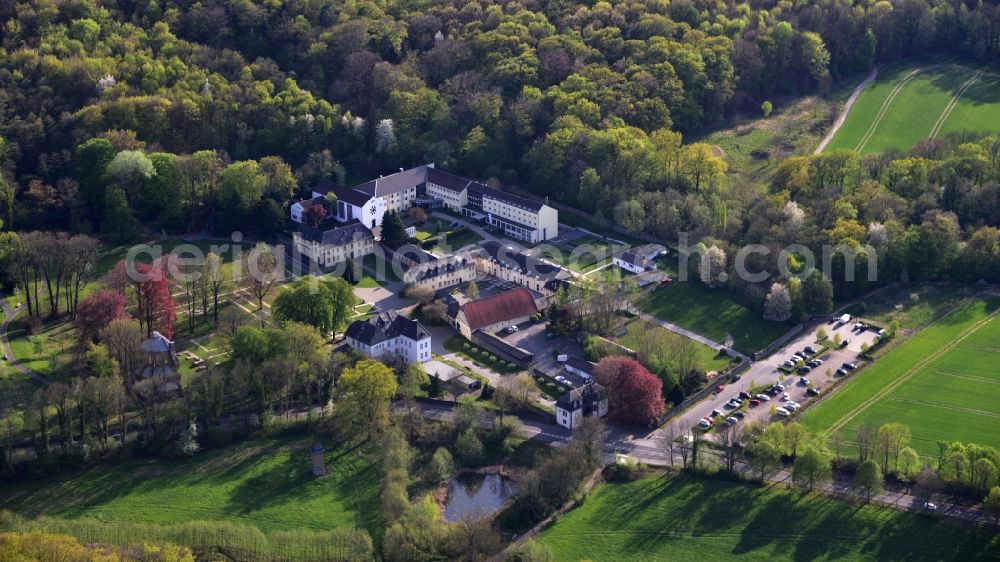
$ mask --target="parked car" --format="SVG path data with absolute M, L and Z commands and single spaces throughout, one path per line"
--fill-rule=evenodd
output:
M 815 387 L 810 387 L 812 388 L 807 389 L 806 393 L 811 396 L 818 396 L 820 393 L 820 389 Z
M 781 365 L 786 368 L 791 368 L 795 366 L 796 362 L 794 362 L 790 360 L 787 360 Z
M 781 416 L 786 417 L 791 415 L 790 411 L 784 408 L 780 407 L 776 409 L 776 413 Z
M 742 420 L 745 416 L 745 413 L 743 412 L 734 412 L 732 415 L 732 417 Z
M 767 390 L 764 392 L 768 395 L 774 397 L 772 396 L 776 396 L 781 392 L 777 388 L 772 387 Z
M 722 415 L 721 411 L 717 409 L 713 409 L 711 413 L 710 412 L 710 417 L 714 419 L 714 418 Z
M 760 400 L 755 398 L 756 399 L 751 399 L 749 403 L 750 403 L 751 406 L 758 406 L 762 403 L 761 402 Z
M 732 382 L 736 382 L 740 380 L 741 379 L 741 375 L 737 373 L 733 373 L 730 377 L 730 381 Z
M 718 394 L 724 391 L 725 390 L 725 386 L 724 385 L 721 385 L 717 386 L 714 392 L 716 393 L 714 394 Z
M 864 324 L 859 322 L 860 323 L 857 323 L 853 326 L 852 331 L 856 330 L 857 331 L 861 332 L 865 329 L 865 325 Z
M 807 365 L 803 365 L 805 366 L 799 367 L 798 372 L 804 374 L 811 372 L 812 369 L 813 368 Z
M 774 388 L 780 391 L 784 391 L 785 390 L 785 386 L 783 384 L 777 383 L 773 385 L 773 389 Z
M 857 368 L 857 364 L 850 362 L 846 362 L 841 366 L 846 370 L 853 370 Z
M 712 422 L 709 418 L 703 418 L 698 422 L 698 426 L 702 428 L 708 428 L 712 426 Z
M 736 418 L 730 417 L 726 419 L 724 423 L 727 425 L 731 426 L 737 424 L 739 420 L 738 421 Z
M 849 338 L 847 338 L 843 340 L 840 345 L 842 347 L 846 347 L 850 344 L 852 340 Z
M 817 351 L 814 347 L 810 346 L 807 346 L 803 349 L 810 354 L 813 355 L 817 353 Z
M 768 401 L 770 400 L 770 396 L 766 395 L 768 394 L 761 393 L 756 395 L 756 399 L 762 401 Z
M 939 508 L 938 507 L 935 503 L 929 502 L 925 502 L 923 505 L 923 509 L 927 511 L 935 511 Z
M 844 376 L 848 374 L 848 373 L 845 369 L 841 368 L 839 368 L 838 370 L 837 368 L 836 374 L 839 376 Z
M 784 405 L 784 409 L 785 408 L 791 411 L 795 411 L 800 407 L 799 403 L 792 401 L 790 401 Z
M 782 401 L 786 401 L 790 400 L 790 396 L 789 393 L 785 392 L 784 394 L 783 392 L 781 399 Z
M 739 398 L 743 399 L 747 399 L 751 398 L 751 396 L 748 392 L 744 391 L 741 391 L 739 394 Z
M 807 386 L 810 384 L 810 380 L 806 377 L 800 377 L 799 382 L 800 385 Z

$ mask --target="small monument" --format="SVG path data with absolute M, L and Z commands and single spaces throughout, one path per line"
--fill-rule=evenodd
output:
M 321 476 L 326 474 L 324 451 L 324 449 L 320 443 L 316 441 L 311 448 L 311 473 L 315 476 Z

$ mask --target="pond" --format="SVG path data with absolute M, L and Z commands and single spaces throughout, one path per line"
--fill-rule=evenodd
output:
M 492 474 L 470 474 L 454 477 L 447 483 L 448 495 L 444 511 L 444 519 L 449 522 L 461 521 L 464 517 L 480 517 L 492 514 L 502 507 L 516 491 L 516 486 L 512 481 L 500 475 Z

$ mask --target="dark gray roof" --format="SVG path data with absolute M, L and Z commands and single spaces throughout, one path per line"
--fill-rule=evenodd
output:
M 324 245 L 340 246 L 357 239 L 373 239 L 372 232 L 358 221 L 352 221 L 342 226 L 328 230 L 323 231 L 304 224 L 299 227 L 300 236 L 304 239 L 313 242 L 318 242 Z
M 600 384 L 594 383 L 589 383 L 573 389 L 561 396 L 555 405 L 565 410 L 571 411 L 584 407 L 583 401 L 597 402 L 604 399 L 604 388 Z
M 647 263 L 647 260 L 645 256 L 637 254 L 631 251 L 629 251 L 620 255 L 619 258 L 621 261 L 637 266 L 641 267 L 645 267 Z
M 423 165 L 411 169 L 402 171 L 370 181 L 364 183 L 353 188 L 354 189 L 372 196 L 380 197 L 413 188 L 425 183 L 429 166 Z
M 555 279 L 563 270 L 559 267 L 544 262 L 538 258 L 530 256 L 518 251 L 512 246 L 506 246 L 494 241 L 486 241 L 479 245 L 490 258 L 507 267 L 539 278 L 548 280 Z
M 369 346 L 393 339 L 401 335 L 412 340 L 419 340 L 430 336 L 427 330 L 416 321 L 398 314 L 394 311 L 387 311 L 369 319 L 356 321 L 349 325 L 346 332 L 346 336 L 359 341 Z
M 581 358 L 574 356 L 569 356 L 565 364 L 570 367 L 587 374 L 592 374 L 595 364 Z
M 312 188 L 312 192 L 319 193 L 324 195 L 332 191 L 335 191 L 339 189 L 343 189 L 343 187 L 332 180 L 328 179 L 324 179 L 319 182 Z
M 357 189 L 339 186 L 332 190 L 334 192 L 338 199 L 357 207 L 361 207 L 367 203 L 372 199 L 372 196 Z
M 484 197 L 502 201 L 506 203 L 533 211 L 537 211 L 542 208 L 543 204 L 539 202 L 499 190 L 478 182 L 473 182 L 469 184 L 469 192 L 477 192 Z
M 460 192 L 468 187 L 472 181 L 468 179 L 434 168 L 427 168 L 426 181 L 433 183 L 451 191 Z
M 446 260 L 433 263 L 428 262 L 415 267 L 422 267 L 415 275 L 415 280 L 421 280 L 428 279 L 454 272 L 468 265 L 469 261 L 464 256 Z

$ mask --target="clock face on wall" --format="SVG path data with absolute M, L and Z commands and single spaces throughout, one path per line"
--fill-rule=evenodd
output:
M 370 207 L 370 213 L 374 215 L 377 211 L 377 206 L 374 205 Z

